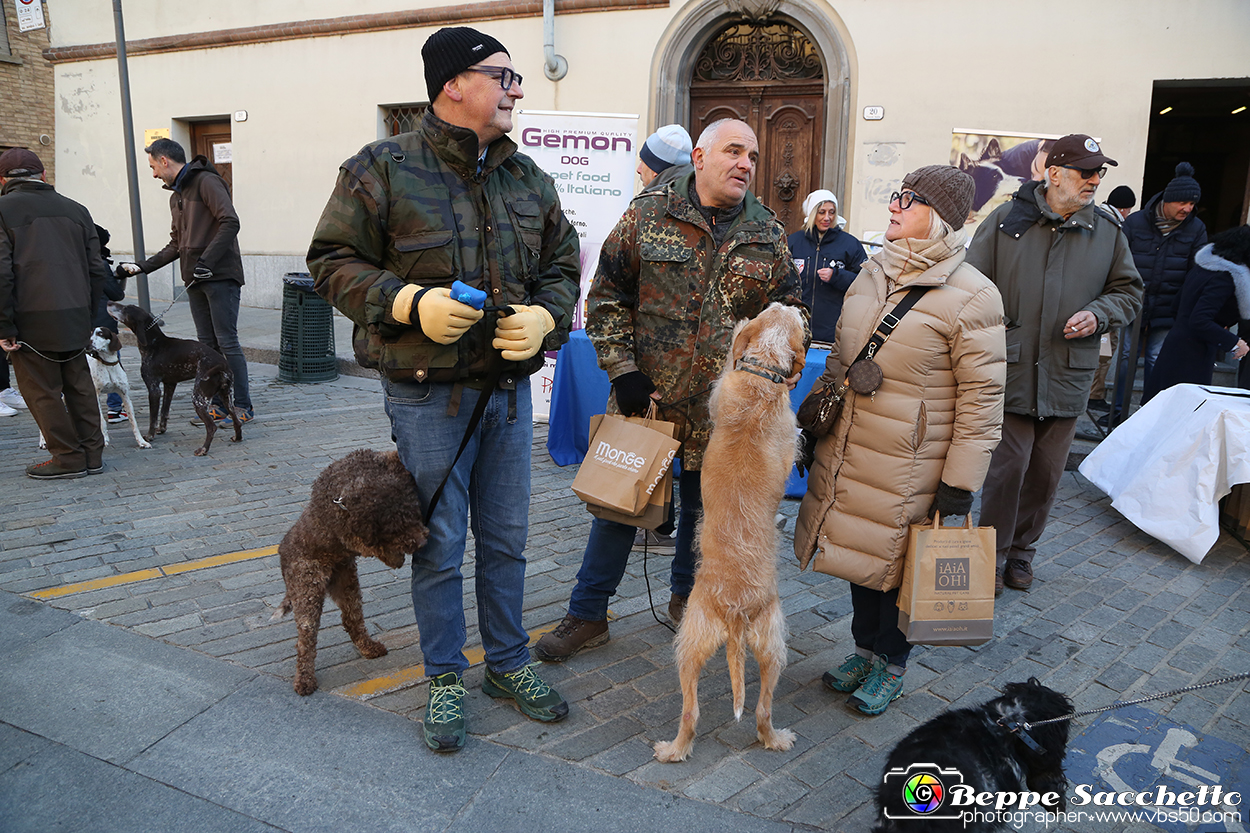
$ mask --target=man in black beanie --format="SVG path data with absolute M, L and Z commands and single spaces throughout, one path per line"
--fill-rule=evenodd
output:
M 1200 185 L 1193 176 L 1194 168 L 1188 162 L 1180 162 L 1175 169 L 1176 175 L 1163 190 L 1149 199 L 1140 210 L 1129 215 L 1122 225 L 1136 266 L 1144 282 L 1145 292 L 1140 319 L 1140 352 L 1145 355 L 1144 381 L 1152 372 L 1163 343 L 1173 324 L 1184 278 L 1194 264 L 1194 256 L 1207 242 L 1207 228 L 1194 212 L 1201 195 Z M 1129 358 L 1132 330 L 1122 338 L 1116 381 L 1113 414 L 1100 419 L 1100 424 L 1109 425 L 1115 413 L 1126 417 L 1128 401 L 1125 396 L 1129 379 Z
M 432 678 L 422 734 L 433 751 L 456 751 L 466 743 L 463 673 L 466 669 L 462 566 L 470 511 L 473 517 L 478 622 L 486 663 L 483 690 L 492 697 L 511 699 L 531 719 L 552 723 L 568 716 L 568 704 L 533 672 L 522 614 L 533 436 L 530 375 L 542 367 L 544 354 L 567 340 L 580 285 L 579 235 L 563 215 L 552 180 L 507 137 L 522 83 L 506 49 L 493 37 L 463 26 L 436 31 L 421 49 L 430 104 L 417 131 L 370 144 L 344 163 L 307 255 L 316 290 L 353 321 L 356 356 L 363 365 L 380 369 L 393 438 L 426 506 L 441 487 L 441 501 L 427 511 L 428 540 L 412 557 L 412 597 L 426 673 Z M 450 294 L 455 280 L 468 285 L 474 292 Z

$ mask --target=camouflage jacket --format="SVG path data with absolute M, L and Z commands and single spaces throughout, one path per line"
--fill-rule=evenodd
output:
M 478 173 L 476 134 L 447 123 L 427 111 L 419 130 L 368 145 L 341 166 L 335 187 L 318 224 L 307 257 L 315 290 L 354 322 L 353 346 L 359 364 L 380 369 L 389 379 L 450 382 L 482 379 L 500 356 L 491 346 L 497 316 L 489 313 L 452 345 L 440 345 L 423 334 L 414 311 L 412 325 L 399 324 L 390 313 L 394 295 L 408 283 L 447 288 L 457 279 L 487 292 L 488 304 L 540 304 L 550 312 L 557 326 L 544 340 L 543 350 L 555 350 L 566 341 L 579 289 L 580 263 L 578 234 L 563 215 L 552 180 L 506 136 L 491 143 Z M 527 361 L 504 364 L 505 374 L 530 375 L 543 365 L 542 351 Z
M 707 222 L 687 197 L 694 175 L 688 174 L 661 191 L 637 196 L 602 246 L 597 274 L 588 295 L 586 331 L 610 380 L 637 369 L 648 376 L 660 392 L 662 417 L 677 424 L 683 468 L 699 471 L 711 427 L 707 398 L 729 352 L 733 328 L 737 320 L 753 318 L 774 300 L 802 308 L 806 324 L 809 314 L 800 299 L 799 278 L 787 248 L 785 231 L 773 213 L 747 192 L 746 203 L 720 248 L 716 248 Z M 608 411 L 619 412 L 611 399 Z

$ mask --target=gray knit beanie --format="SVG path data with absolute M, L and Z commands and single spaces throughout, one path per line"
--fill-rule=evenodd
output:
M 947 224 L 957 230 L 963 227 L 972 209 L 976 186 L 972 177 L 959 169 L 948 165 L 930 165 L 918 169 L 906 175 L 902 182 L 902 187 L 910 189 L 926 201 Z

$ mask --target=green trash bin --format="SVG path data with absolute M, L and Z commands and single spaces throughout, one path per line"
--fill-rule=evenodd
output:
M 307 273 L 292 272 L 284 275 L 282 318 L 278 378 L 285 382 L 321 382 L 337 379 L 338 373 L 334 340 L 333 307 L 314 292 L 312 277 Z

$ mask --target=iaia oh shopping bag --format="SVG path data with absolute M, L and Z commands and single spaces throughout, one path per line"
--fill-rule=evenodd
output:
M 937 515 L 931 523 L 915 524 L 910 527 L 909 543 L 898 600 L 900 628 L 910 643 L 940 645 L 980 645 L 993 638 L 995 555 L 996 539 L 994 527 L 972 527 L 970 514 L 962 527 L 943 527 Z
M 587 453 L 572 484 L 574 493 L 588 504 L 634 517 L 643 515 L 656 492 L 660 492 L 657 498 L 662 501 L 665 493 L 661 490 L 667 476 L 671 492 L 671 464 L 681 444 L 673 436 L 675 425 L 649 417 L 629 418 L 606 413 L 591 421 L 591 434 Z

